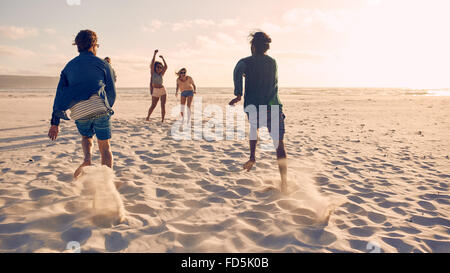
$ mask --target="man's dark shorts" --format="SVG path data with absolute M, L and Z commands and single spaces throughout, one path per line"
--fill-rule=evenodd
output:
M 94 117 L 75 121 L 78 130 L 81 135 L 85 137 L 92 138 L 95 134 L 98 140 L 106 140 L 111 139 L 112 133 L 111 119 L 110 121 L 111 114 L 107 113 L 99 116 Z

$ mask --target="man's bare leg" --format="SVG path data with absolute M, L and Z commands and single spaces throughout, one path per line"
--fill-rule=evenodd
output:
M 93 140 L 94 139 L 83 136 L 82 137 L 82 147 L 84 155 L 84 160 L 83 162 L 74 173 L 74 178 L 77 178 L 81 173 L 83 167 L 90 166 L 92 162 L 92 152 Z
M 257 140 L 251 140 L 249 141 L 250 147 L 250 160 L 246 163 L 245 163 L 243 168 L 249 172 L 250 172 L 251 168 L 252 169 L 256 162 L 256 155 L 255 157 L 256 150 Z
M 101 164 L 106 166 L 110 168 L 113 168 L 113 156 L 111 150 L 110 144 L 110 140 L 98 140 L 99 149 L 101 157 Z
M 281 192 L 283 193 L 287 193 L 287 157 L 283 140 L 278 141 L 278 146 L 276 150 L 278 163 L 280 175 L 281 177 Z

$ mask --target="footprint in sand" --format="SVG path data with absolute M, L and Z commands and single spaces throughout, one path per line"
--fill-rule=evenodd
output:
M 28 234 L 23 234 L 21 235 L 14 235 L 1 238 L 0 239 L 0 249 L 10 251 L 18 249 L 18 248 L 31 242 L 31 236 Z
M 129 242 L 118 232 L 111 232 L 110 234 L 106 234 L 105 237 L 105 247 L 106 251 L 111 252 L 117 252 L 127 248 L 129 244 Z
M 226 191 L 227 189 L 225 187 L 217 185 L 209 184 L 204 184 L 200 186 L 205 190 L 210 192 L 215 193 L 223 191 Z
M 329 184 L 330 182 L 329 178 L 327 177 L 321 176 L 319 176 L 314 179 L 317 183 L 320 186 L 324 186 Z
M 61 238 L 64 242 L 69 243 L 67 242 L 75 241 L 79 243 L 82 245 L 91 237 L 92 233 L 91 229 L 87 228 L 75 228 L 77 227 L 69 229 L 61 234 Z
M 207 201 L 213 203 L 217 203 L 221 204 L 226 203 L 225 199 L 218 197 L 216 197 L 212 196 L 214 197 L 209 197 L 208 196 Z
M 28 224 L 24 223 L 11 223 L 9 224 L 0 224 L 0 234 L 10 234 L 19 233 L 25 230 L 28 226 Z
M 236 181 L 236 184 L 243 186 L 255 187 L 259 185 L 260 184 L 252 180 L 248 179 L 240 179 Z
M 65 182 L 72 182 L 73 180 L 73 176 L 72 174 L 64 173 L 59 173 L 57 176 L 58 181 Z
M 250 194 L 251 192 L 251 190 L 247 188 L 243 187 L 232 187 L 232 191 L 233 190 L 239 194 L 239 195 L 243 197 L 244 196 L 246 196 Z
M 148 215 L 154 217 L 156 217 L 156 211 L 152 208 L 144 204 L 136 204 L 138 205 L 128 206 L 125 209 L 130 212 L 132 213 Z M 168 195 L 168 192 L 167 193 Z
M 37 200 L 42 197 L 50 195 L 56 193 L 56 192 L 51 190 L 45 189 L 36 189 L 29 192 L 29 197 L 34 200 Z
M 157 188 L 156 191 L 156 196 L 160 198 L 163 197 L 168 196 L 170 194 L 169 191 Z
M 218 196 L 228 199 L 240 199 L 241 197 L 234 192 L 229 190 L 227 191 L 221 191 L 217 193 Z
M 202 167 L 201 168 L 202 164 L 198 163 L 187 163 L 187 166 L 192 170 L 199 172 L 203 172 L 203 173 L 208 171 L 208 170 Z
M 227 175 L 227 171 L 223 170 L 224 169 L 219 169 L 209 168 L 209 172 L 213 175 L 215 176 L 222 177 L 226 175 Z

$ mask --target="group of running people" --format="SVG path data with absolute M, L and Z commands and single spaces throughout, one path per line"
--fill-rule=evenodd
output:
M 65 111 L 70 110 L 70 117 L 74 120 L 82 139 L 82 145 L 84 156 L 84 160 L 73 176 L 77 177 L 81 174 L 83 167 L 91 165 L 93 140 L 93 136 L 97 135 L 102 164 L 113 168 L 113 159 L 110 143 L 112 132 L 111 117 L 114 113 L 112 108 L 116 100 L 115 73 L 108 61 L 96 57 L 99 46 L 96 33 L 90 30 L 82 30 L 77 35 L 74 43 L 77 47 L 80 55 L 71 60 L 62 71 L 54 102 L 51 124 L 48 135 L 51 140 L 56 140 L 59 132 L 60 119 L 70 120 Z M 256 163 L 256 146 L 258 139 L 258 129 L 262 127 L 268 127 L 275 145 L 281 179 L 281 190 L 286 192 L 287 184 L 287 172 L 286 155 L 284 143 L 285 125 L 285 116 L 282 110 L 282 104 L 278 95 L 278 70 L 276 61 L 266 54 L 272 41 L 270 37 L 264 32 L 256 32 L 251 34 L 251 51 L 252 55 L 239 61 L 234 71 L 234 92 L 235 98 L 228 104 L 233 105 L 241 101 L 244 94 L 244 105 L 250 121 L 250 158 L 242 167 L 249 172 Z M 150 89 L 152 97 L 152 103 L 147 116 L 147 122 L 160 99 L 162 108 L 162 120 L 164 123 L 167 94 L 162 81 L 168 67 L 164 57 L 160 56 L 162 63 L 155 60 L 159 50 L 155 50 L 150 67 L 151 72 Z M 187 70 L 183 68 L 178 71 L 176 94 L 181 91 L 181 114 L 184 118 L 184 109 L 187 102 L 189 113 L 196 87 L 192 78 L 187 75 Z M 245 95 L 243 91 L 243 78 L 245 78 Z M 254 108 L 253 113 L 249 114 L 248 108 Z

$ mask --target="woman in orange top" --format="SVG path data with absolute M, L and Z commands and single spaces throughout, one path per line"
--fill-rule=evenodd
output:
M 183 68 L 176 73 L 178 75 L 176 91 L 176 96 L 178 96 L 178 91 L 182 92 L 181 93 L 181 115 L 183 118 L 183 122 L 184 120 L 184 113 L 186 102 L 187 102 L 188 111 L 188 115 L 187 122 L 191 121 L 190 120 L 191 106 L 193 98 L 196 93 L 196 86 L 192 78 L 193 77 L 187 76 L 187 72 L 186 68 Z

